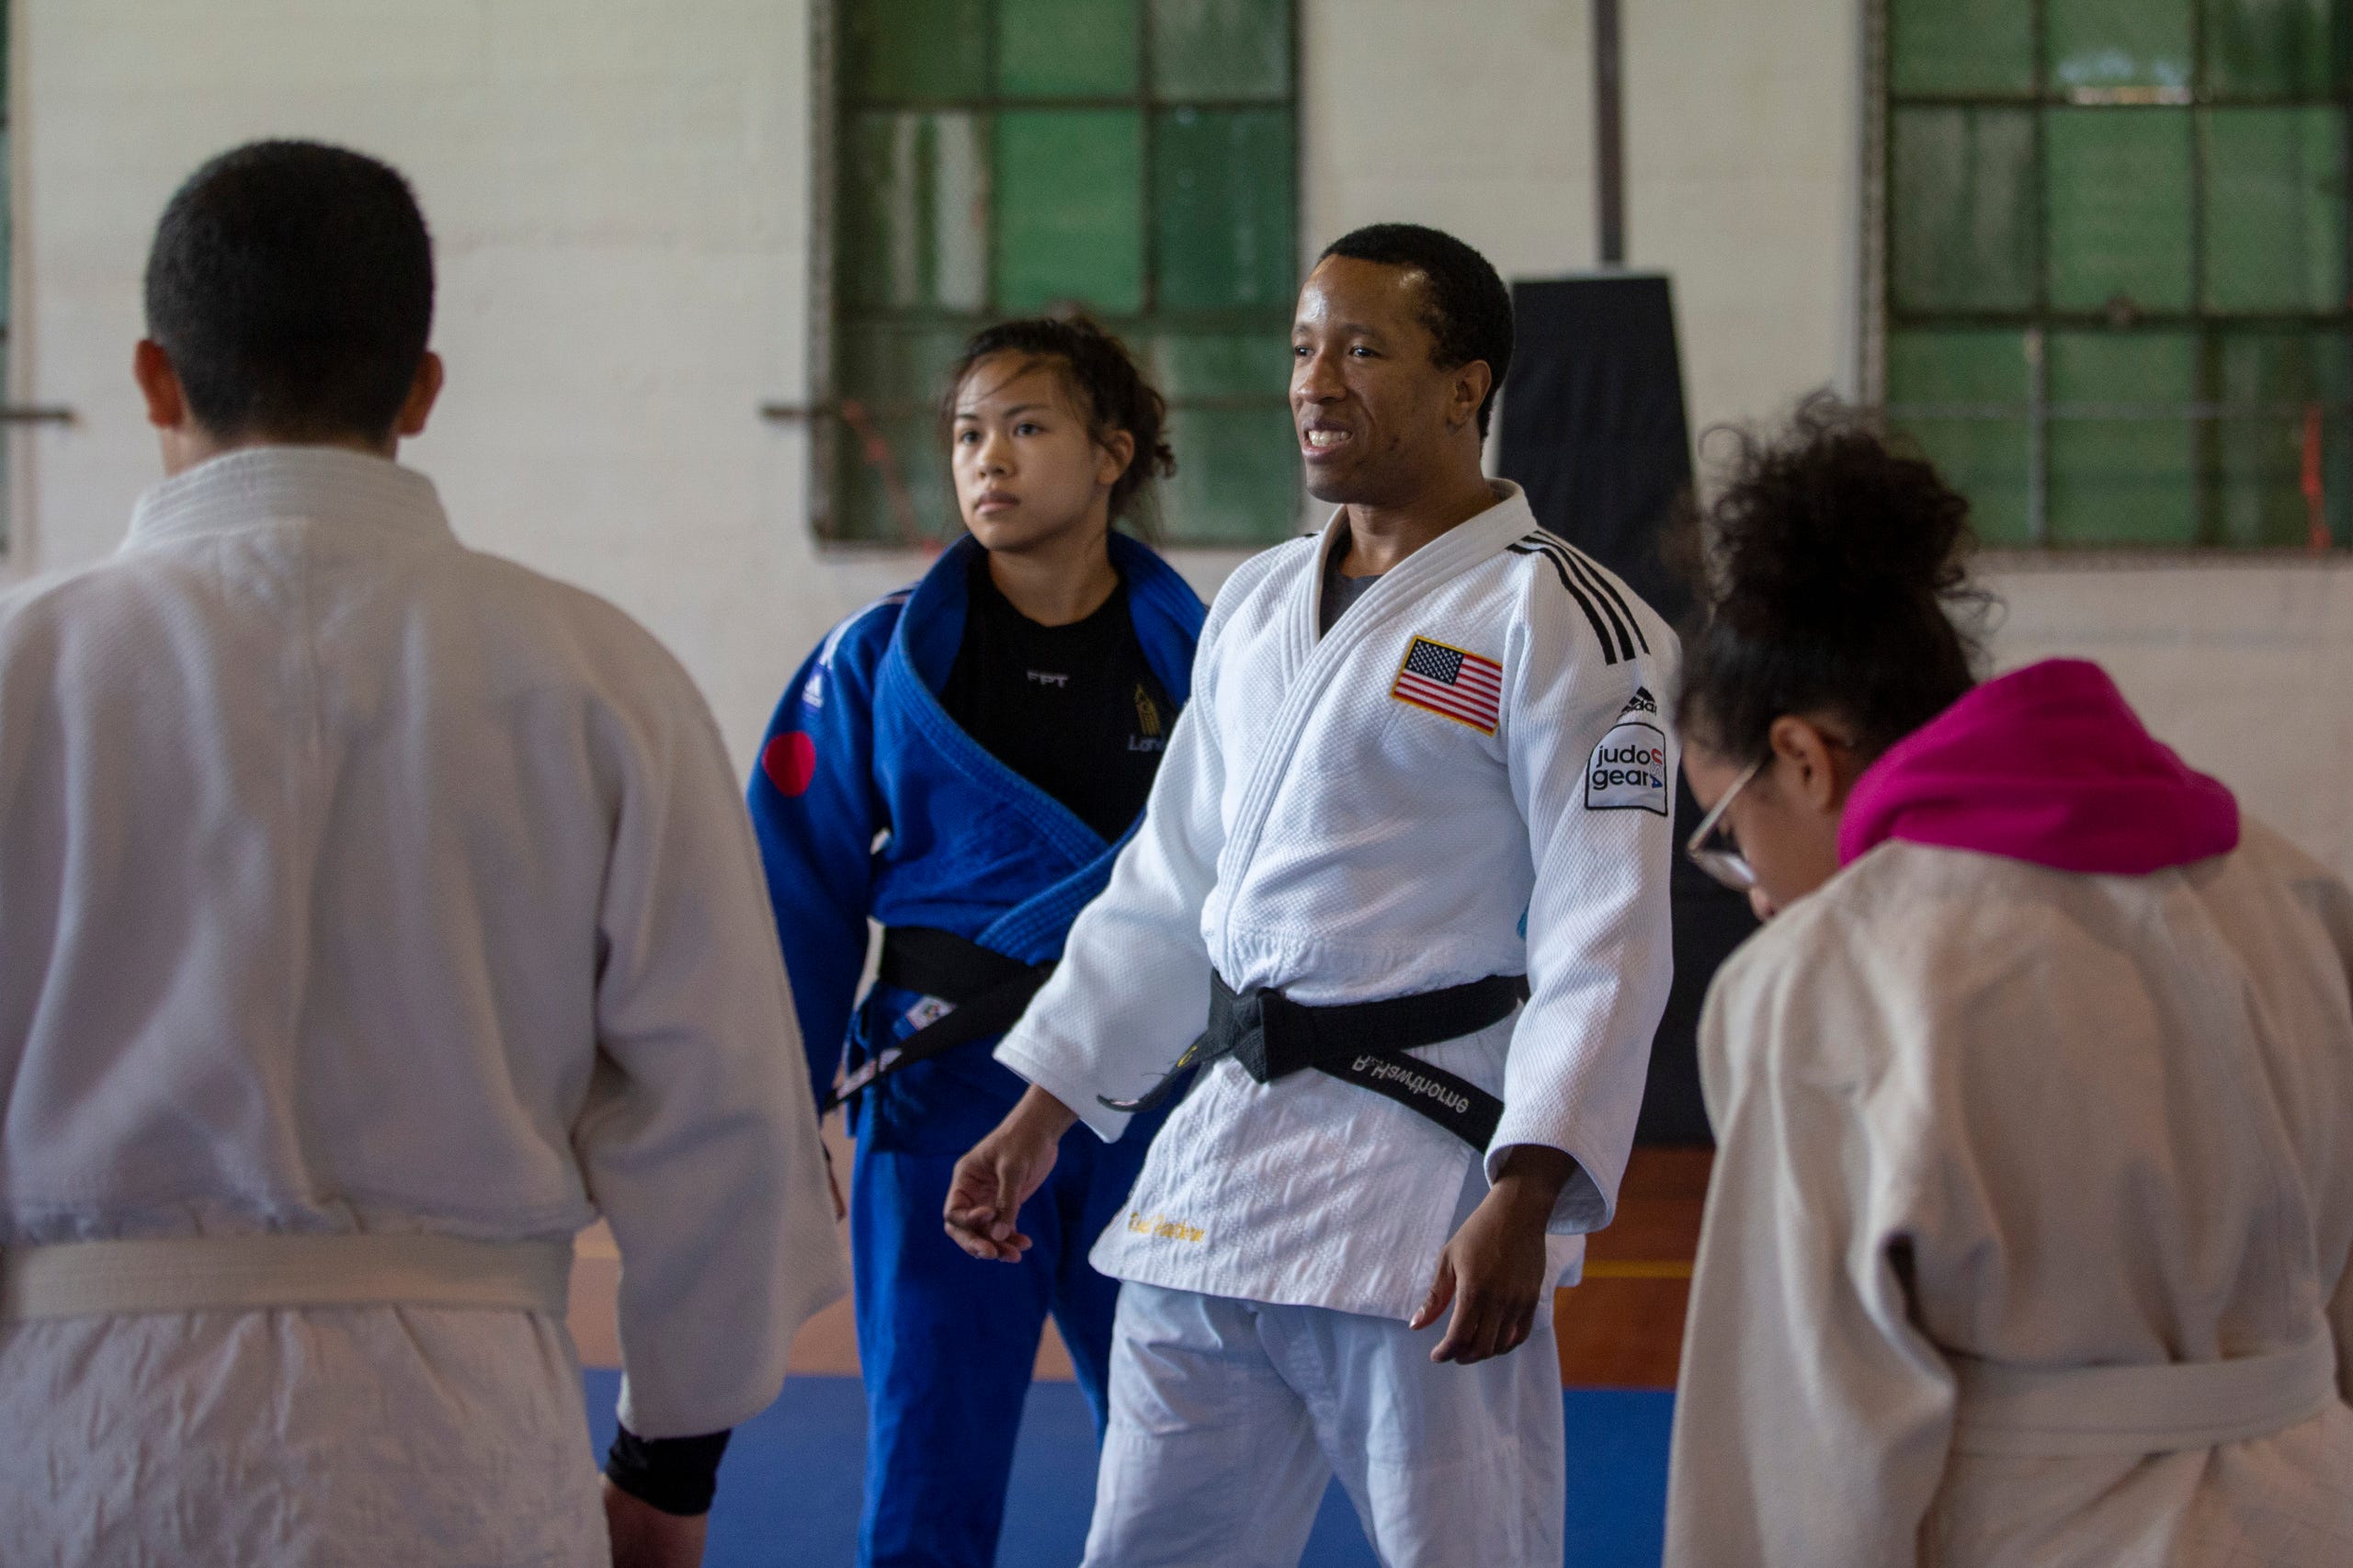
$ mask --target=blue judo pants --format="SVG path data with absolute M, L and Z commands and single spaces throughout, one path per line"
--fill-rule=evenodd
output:
M 1052 1313 L 1101 1437 L 1118 1281 L 1099 1275 L 1086 1259 L 1096 1238 L 1122 1209 L 1149 1145 L 1141 1135 L 1106 1145 L 1082 1125 L 1063 1137 L 1054 1171 L 1019 1213 L 1019 1228 L 1034 1244 L 1017 1265 L 972 1259 L 948 1239 L 942 1219 L 955 1157 L 874 1149 L 862 1139 L 856 1148 L 851 1220 L 857 1333 L 868 1408 L 867 1460 L 858 1561 L 863 1568 L 988 1568 L 995 1555 L 1015 1442 L 1045 1318 Z

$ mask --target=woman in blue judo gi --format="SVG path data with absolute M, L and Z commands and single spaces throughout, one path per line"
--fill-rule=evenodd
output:
M 1185 700 L 1204 607 L 1171 566 L 1110 524 L 1134 515 L 1154 474 L 1173 472 L 1162 402 L 1115 339 L 1086 321 L 1020 320 L 984 330 L 966 346 L 941 412 L 966 534 L 919 580 L 836 626 L 794 676 L 773 718 L 749 794 L 804 1042 L 821 1104 L 848 1054 L 840 1091 L 857 1142 L 851 1221 L 858 1345 L 870 1410 L 861 1564 L 985 1565 L 995 1555 L 1016 1431 L 1046 1314 L 1053 1313 L 1100 1431 L 1117 1282 L 1097 1274 L 1085 1255 L 1124 1202 L 1157 1119 L 1107 1145 L 1076 1131 L 1019 1222 L 1037 1243 L 1016 1270 L 971 1259 L 943 1233 L 939 1218 L 956 1159 L 1009 1111 L 1025 1086 L 989 1051 L 1033 993 L 1139 819 L 1169 730 Z M 854 1008 L 871 918 L 885 927 L 879 978 Z

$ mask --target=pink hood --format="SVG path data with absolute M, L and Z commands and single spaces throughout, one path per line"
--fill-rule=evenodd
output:
M 1979 686 L 1877 760 L 1857 782 L 1844 809 L 1838 842 L 1842 866 L 1887 839 L 1974 851 L 2078 873 L 2143 874 L 2227 852 L 2239 842 L 2238 809 L 2234 798 L 2220 781 L 2191 770 L 2145 730 L 2105 671 L 2088 661 L 2052 659 Z

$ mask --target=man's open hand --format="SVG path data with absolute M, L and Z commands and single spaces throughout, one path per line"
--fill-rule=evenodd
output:
M 1075 1114 L 1034 1085 L 1003 1121 L 959 1161 L 952 1175 L 944 1217 L 949 1238 L 974 1258 L 1017 1262 L 1032 1243 L 1017 1230 L 1017 1210 L 1040 1187 L 1055 1163 L 1060 1138 L 1076 1120 Z
M 1574 1161 L 1563 1151 L 1537 1145 L 1518 1145 L 1508 1152 L 1493 1188 L 1440 1252 L 1429 1292 L 1408 1324 L 1416 1332 L 1431 1324 L 1452 1303 L 1454 1312 L 1432 1360 L 1467 1365 L 1514 1350 L 1529 1337 L 1537 1312 L 1552 1284 L 1546 1261 L 1547 1225 L 1560 1191 L 1575 1170 Z

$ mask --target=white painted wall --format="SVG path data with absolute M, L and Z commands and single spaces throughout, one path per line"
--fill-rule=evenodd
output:
M 405 455 L 438 479 L 464 537 L 603 592 L 650 623 L 701 680 L 744 761 L 787 671 L 839 614 L 912 574 L 910 558 L 821 555 L 808 535 L 808 437 L 756 418 L 757 403 L 806 395 L 811 166 L 808 0 L 17 0 L 12 90 L 17 252 L 14 396 L 77 408 L 77 426 L 15 432 L 16 574 L 78 563 L 111 548 L 155 462 L 126 373 L 139 325 L 138 274 L 153 222 L 176 182 L 210 153 L 261 133 L 324 136 L 388 156 L 414 177 L 438 237 L 443 288 L 437 342 L 452 380 L 436 426 Z M 1853 358 L 1857 0 L 1679 0 L 1625 7 L 1631 262 L 1674 275 L 1695 424 L 1769 418 L 1809 388 L 1845 381 Z M 1586 0 L 1302 0 L 1303 246 L 1374 219 L 1406 218 L 1455 229 L 1517 277 L 1574 272 L 1594 259 Z M 2341 566 L 2251 565 L 1995 570 L 2012 611 L 1995 648 L 2005 663 L 2063 650 L 2103 658 L 2162 733 L 2240 789 L 2253 808 L 2353 875 L 2353 812 L 2338 804 L 2353 754 L 2353 577 Z M 1183 562 L 1206 592 L 1233 561 L 1207 553 Z
M 904 577 L 904 562 L 820 559 L 803 523 L 807 437 L 756 416 L 761 400 L 804 396 L 810 191 L 809 25 L 803 0 L 19 0 L 15 60 L 21 308 L 17 392 L 76 408 L 79 425 L 17 436 L 30 498 L 12 570 L 69 566 L 112 548 L 156 462 L 126 370 L 140 327 L 139 278 L 151 227 L 175 185 L 209 153 L 264 133 L 324 137 L 385 156 L 411 176 L 436 233 L 441 278 L 435 344 L 449 362 L 449 387 L 431 428 L 403 455 L 436 477 L 463 538 L 605 593 L 647 621 L 702 681 L 744 758 L 789 671 L 835 617 Z

